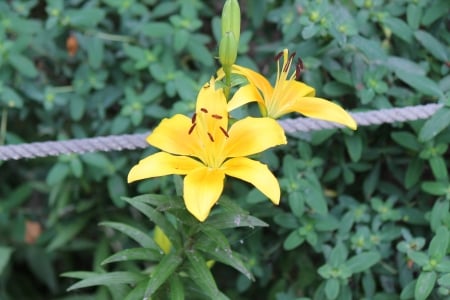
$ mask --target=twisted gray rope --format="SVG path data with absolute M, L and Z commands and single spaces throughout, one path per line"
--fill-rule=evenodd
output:
M 63 141 L 33 142 L 35 143 L 0 146 L 0 160 L 16 160 L 26 158 L 32 158 L 54 156 L 65 154 L 75 153 L 79 154 L 88 152 L 103 151 L 114 151 L 131 150 L 149 147 L 145 139 L 148 133 L 144 134 L 131 134 L 69 140 Z M 443 105 L 435 104 L 429 104 L 400 108 L 384 109 L 372 111 L 351 113 L 359 126 L 377 125 L 385 123 L 389 123 L 411 121 L 428 118 L 436 112 Z M 344 126 L 330 122 L 305 118 L 279 120 L 279 122 L 287 133 L 306 132 L 327 129 L 340 128 Z

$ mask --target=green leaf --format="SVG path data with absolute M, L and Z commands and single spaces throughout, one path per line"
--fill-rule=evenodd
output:
M 417 280 L 414 294 L 415 300 L 426 300 L 432 291 L 436 282 L 437 276 L 436 272 L 421 272 Z
M 398 18 L 389 17 L 384 19 L 383 18 L 383 23 L 391 30 L 394 35 L 408 43 L 408 44 L 412 42 L 412 38 L 413 34 L 412 29 L 402 20 Z
M 403 289 L 400 295 L 400 299 L 402 300 L 406 300 L 411 299 L 414 297 L 414 292 L 416 284 L 417 281 L 415 280 L 410 282 L 403 288 Z
M 432 172 L 436 179 L 439 180 L 444 181 L 448 181 L 448 177 L 447 164 L 445 160 L 444 160 L 442 156 L 434 156 L 430 158 L 429 158 L 428 162 L 429 162 Z
M 415 3 L 409 3 L 406 12 L 407 22 L 412 29 L 416 29 L 419 27 L 422 15 L 423 15 L 423 8 Z
M 174 252 L 170 252 L 169 254 L 165 255 L 158 265 L 155 268 L 151 274 L 151 277 L 147 285 L 144 297 L 149 297 L 153 295 L 160 286 L 166 282 L 166 281 L 182 263 L 183 259 L 178 255 Z
M 345 135 L 344 139 L 347 151 L 350 157 L 353 162 L 356 162 L 360 160 L 362 154 L 363 146 L 361 135 L 352 134 L 354 135 Z
M 405 131 L 401 131 L 399 132 L 393 132 L 391 133 L 391 137 L 395 142 L 404 147 L 407 149 L 414 151 L 419 151 L 421 147 L 420 143 L 417 140 L 416 136 L 409 132 Z
M 3 274 L 4 270 L 8 263 L 10 259 L 13 249 L 9 247 L 0 246 L 0 276 Z
M 166 23 L 162 22 L 148 22 L 143 25 L 139 26 L 142 33 L 150 37 L 155 38 L 169 36 L 172 34 L 173 30 L 172 26 Z
M 84 114 L 86 107 L 86 101 L 82 98 L 77 95 L 73 94 L 70 98 L 69 103 L 69 107 L 70 115 L 73 121 L 80 121 Z
M 100 265 L 116 262 L 127 261 L 137 260 L 150 261 L 158 261 L 162 258 L 163 254 L 159 251 L 153 249 L 145 248 L 133 248 L 129 249 L 125 249 L 114 254 L 103 260 Z
M 340 283 L 338 279 L 336 278 L 329 278 L 331 279 L 327 279 L 325 285 L 325 293 L 327 297 L 327 299 L 331 299 L 330 300 L 336 299 L 339 294 L 340 288 Z
M 437 0 L 432 2 L 432 5 L 428 5 L 425 10 L 425 12 L 422 19 L 422 24 L 426 26 L 428 26 L 443 16 L 448 15 L 448 1 L 446 0 Z
M 445 195 L 450 192 L 450 185 L 447 183 L 442 182 L 438 181 L 423 181 L 421 185 L 422 190 L 429 194 L 437 196 L 441 196 Z
M 23 100 L 21 96 L 14 90 L 6 86 L 2 87 L 4 88 L 0 88 L 1 92 L 0 96 L 0 100 L 4 105 L 9 107 L 12 108 L 19 108 L 23 107 Z
M 132 201 L 125 199 L 126 201 L 146 216 L 153 222 L 158 226 L 159 226 L 164 233 L 168 238 L 174 247 L 176 249 L 180 249 L 182 244 L 181 239 L 179 233 L 163 214 L 160 213 L 150 206 L 144 203 L 137 201 Z
M 291 250 L 292 250 L 301 245 L 304 241 L 305 240 L 304 237 L 299 234 L 298 230 L 294 230 L 289 234 L 283 243 L 283 248 L 288 251 Z
M 440 226 L 437 230 L 435 235 L 431 241 L 429 246 L 428 253 L 431 259 L 435 259 L 439 262 L 446 256 L 449 244 L 449 232 L 447 228 L 443 226 Z
M 185 298 L 184 287 L 180 277 L 175 274 L 169 279 L 170 289 L 170 297 L 168 297 L 172 300 L 184 300 Z
M 174 36 L 174 40 L 173 47 L 176 53 L 178 53 L 182 51 L 186 46 L 189 40 L 190 36 L 190 34 L 188 30 L 184 29 L 178 29 L 177 31 L 176 29 Z
M 408 257 L 414 261 L 417 265 L 421 266 L 425 266 L 429 261 L 429 256 L 423 252 L 421 251 L 411 251 L 409 252 L 408 253 Z
M 103 60 L 104 52 L 104 46 L 103 42 L 100 38 L 96 37 L 94 37 L 89 39 L 87 44 L 88 62 L 90 66 L 94 69 L 98 69 L 101 65 Z
M 433 36 L 427 32 L 422 30 L 419 30 L 414 33 L 415 37 L 424 48 L 437 59 L 443 62 L 447 62 L 449 60 L 446 48 L 445 47 L 442 43 Z
M 338 242 L 337 244 L 330 253 L 330 254 L 327 260 L 329 264 L 333 267 L 337 267 L 342 264 L 345 263 L 345 259 L 346 261 L 348 255 L 348 251 L 344 244 L 342 242 Z
M 147 248 L 161 250 L 154 241 L 151 237 L 150 234 L 142 232 L 142 231 L 131 226 L 123 223 L 115 222 L 102 222 L 98 225 L 110 227 L 123 233 L 129 237 L 134 240 L 140 245 L 145 248 Z
M 399 69 L 395 71 L 396 76 L 401 80 L 413 88 L 426 95 L 444 98 L 443 92 L 442 92 L 437 84 L 426 76 L 410 73 L 404 71 Z
M 418 136 L 420 142 L 424 142 L 429 141 L 450 125 L 450 107 L 443 107 L 427 120 L 421 129 Z
M 70 286 L 67 290 L 71 291 L 76 289 L 89 287 L 102 285 L 106 286 L 110 285 L 129 284 L 135 284 L 143 280 L 146 276 L 137 273 L 131 272 L 121 271 L 116 272 L 102 273 L 92 273 L 90 277 L 84 279 Z M 65 273 L 65 276 L 70 276 L 70 273 Z
M 385 64 L 385 66 L 395 73 L 396 70 L 400 70 L 407 73 L 411 73 L 419 75 L 425 75 L 426 73 L 423 67 L 420 65 L 408 59 L 402 57 L 394 56 L 389 56 Z
M 424 165 L 424 161 L 418 158 L 413 158 L 410 162 L 407 168 L 405 176 L 404 183 L 405 187 L 408 189 L 416 185 L 416 184 L 419 180 L 423 171 Z
M 114 203 L 117 207 L 124 207 L 125 203 L 126 202 L 122 201 L 122 197 L 126 192 L 127 188 L 123 177 L 118 175 L 119 174 L 114 174 L 108 178 L 107 183 L 108 192 Z
M 369 61 L 384 61 L 388 58 L 387 57 L 385 50 L 382 48 L 380 43 L 374 40 L 367 39 L 360 36 L 355 36 L 351 38 L 351 43 L 364 54 Z
M 63 246 L 73 239 L 86 225 L 90 218 L 90 214 L 86 215 L 83 215 L 67 224 L 60 224 L 57 228 L 57 233 L 56 237 L 51 240 L 47 247 L 47 251 L 52 251 Z
M 104 19 L 106 10 L 98 8 L 88 7 L 90 8 L 84 8 L 80 10 L 78 9 L 67 9 L 63 12 L 68 18 L 71 25 L 75 27 L 88 28 L 92 28 L 96 26 L 100 22 Z
M 372 251 L 368 252 L 362 253 L 352 257 L 347 261 L 345 265 L 348 267 L 352 274 L 357 273 L 364 271 L 368 269 L 377 263 L 381 260 L 381 256 L 378 252 L 374 251 Z
M 450 273 L 443 275 L 438 279 L 438 284 L 442 286 L 444 286 L 450 288 Z
M 257 218 L 249 215 L 245 213 L 241 213 L 225 212 L 219 214 L 213 215 L 208 218 L 205 223 L 206 224 L 213 227 L 217 229 L 221 229 L 243 227 L 248 227 L 252 228 L 257 227 L 267 227 L 268 224 Z
M 38 74 L 38 72 L 34 65 L 34 63 L 28 58 L 20 54 L 14 53 L 9 55 L 9 60 L 10 64 L 20 73 L 24 76 L 32 78 L 36 77 Z
M 186 255 L 189 261 L 188 268 L 189 276 L 201 289 L 210 299 L 215 299 L 220 298 L 219 295 L 221 294 L 217 287 L 215 280 L 202 255 L 201 255 L 196 251 L 187 251 Z

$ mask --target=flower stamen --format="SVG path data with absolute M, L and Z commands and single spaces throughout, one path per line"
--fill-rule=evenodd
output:
M 283 56 L 284 52 L 282 51 L 280 52 L 276 55 L 275 55 L 274 59 L 275 61 L 279 61 L 282 56 Z
M 211 141 L 212 142 L 214 142 L 214 139 L 211 133 L 209 132 L 207 133 L 209 138 Z
M 192 133 L 197 124 L 198 123 L 193 123 L 188 132 L 189 135 Z
M 219 115 L 215 114 L 212 114 L 211 116 L 216 119 L 221 120 L 223 117 Z
M 197 114 L 195 113 L 194 113 L 191 119 L 191 123 L 194 124 L 196 121 Z
M 299 80 L 301 72 L 304 68 L 303 62 L 301 58 L 299 57 L 297 61 L 296 67 L 295 78 L 297 80 Z
M 227 131 L 221 126 L 219 127 L 223 134 L 228 138 L 229 138 L 229 135 Z
M 200 111 L 202 111 L 204 113 L 208 113 L 208 110 L 205 108 L 201 108 Z
M 289 69 L 291 65 L 292 61 L 296 54 L 294 51 L 289 57 L 287 61 L 287 63 L 286 61 L 283 69 L 283 72 L 288 72 Z

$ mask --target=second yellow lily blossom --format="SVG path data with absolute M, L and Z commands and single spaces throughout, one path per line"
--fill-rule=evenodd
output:
M 290 75 L 290 71 L 295 54 L 289 55 L 288 50 L 284 49 L 276 58 L 278 62 L 277 67 L 277 74 L 276 81 L 274 86 L 262 75 L 250 69 L 236 65 L 233 66 L 233 73 L 244 75 L 250 83 L 240 88 L 235 94 L 228 104 L 228 110 L 231 111 L 247 103 L 256 101 L 259 105 L 262 115 L 276 119 L 288 113 L 297 112 L 305 116 L 334 122 L 342 124 L 352 129 L 356 129 L 357 125 L 354 119 L 340 106 L 330 101 L 316 97 L 314 88 L 296 80 L 302 68 L 302 63 L 300 59 L 296 66 L 296 70 Z M 280 61 L 283 57 L 283 63 L 280 67 Z
M 277 179 L 270 171 L 266 165 L 246 157 L 263 151 L 271 147 L 287 143 L 282 127 L 272 118 L 254 118 L 250 117 L 237 121 L 228 130 L 228 120 L 227 103 L 222 89 L 215 89 L 215 80 L 211 79 L 200 91 L 197 100 L 196 111 L 192 119 L 179 114 L 162 121 L 147 138 L 149 144 L 163 150 L 142 160 L 129 171 L 128 182 L 154 177 L 175 174 L 185 175 L 183 187 L 183 195 L 187 210 L 202 222 L 206 219 L 212 207 L 218 200 L 223 190 L 225 175 L 231 176 L 251 183 L 264 194 L 274 203 L 278 204 L 280 200 L 280 189 Z

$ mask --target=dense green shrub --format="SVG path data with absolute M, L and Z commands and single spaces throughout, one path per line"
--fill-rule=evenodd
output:
M 233 250 L 244 255 L 245 269 L 252 271 L 255 281 L 227 266 L 216 262 L 212 270 L 220 290 L 233 299 L 297 299 L 301 297 L 316 299 L 411 299 L 443 299 L 450 295 L 450 262 L 448 252 L 450 221 L 449 145 L 450 139 L 449 4 L 446 0 L 263 1 L 242 1 L 242 30 L 237 63 L 255 68 L 273 79 L 276 69 L 273 56 L 285 47 L 302 58 L 305 68 L 300 79 L 314 87 L 321 97 L 335 100 L 348 110 L 359 111 L 439 102 L 444 105 L 430 120 L 358 128 L 355 133 L 348 130 L 326 130 L 290 136 L 289 146 L 266 152 L 261 157 L 278 176 L 283 190 L 281 205 L 276 208 L 248 185 L 232 180 L 227 183 L 227 194 L 252 215 L 268 223 L 269 227 L 234 229 L 225 232 Z M 222 3 L 204 1 L 110 0 L 15 0 L 0 2 L 0 144 L 11 144 L 149 131 L 163 118 L 176 113 L 192 114 L 197 90 L 216 72 Z M 130 261 L 100 265 L 105 258 L 120 250 L 135 247 L 136 243 L 122 234 L 106 221 L 125 223 L 150 234 L 155 226 L 120 197 L 143 193 L 176 194 L 173 180 L 169 177 L 128 186 L 125 181 L 128 171 L 145 152 L 75 154 L 39 159 L 0 162 L 0 299 L 121 299 L 129 290 L 128 285 L 112 285 L 71 292 L 65 291 L 75 281 L 58 275 L 71 271 L 128 271 L 136 276 L 151 265 Z M 35 231 L 39 239 L 24 238 Z

